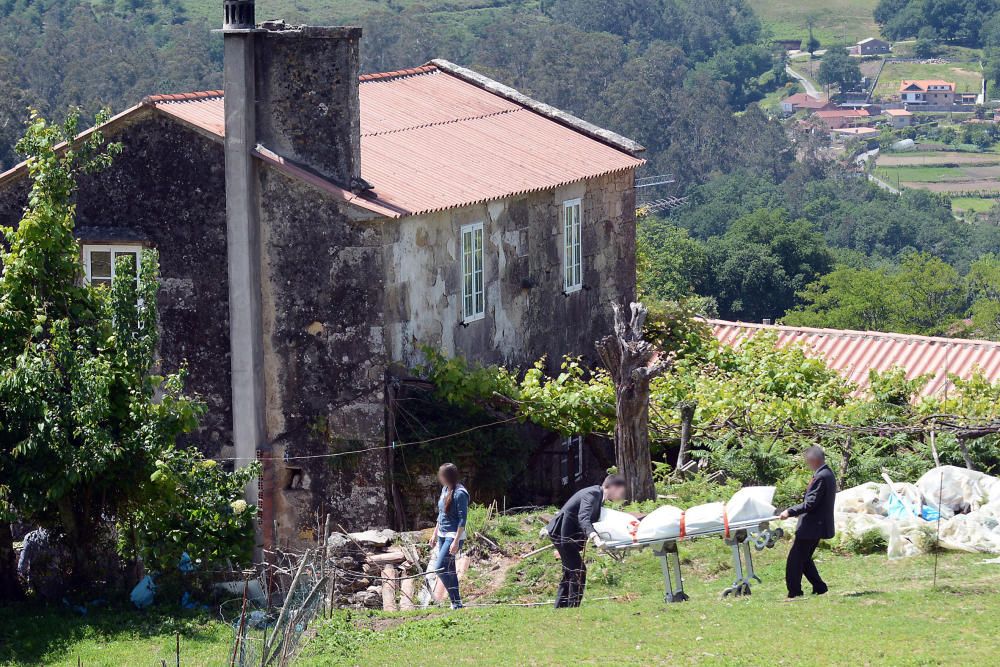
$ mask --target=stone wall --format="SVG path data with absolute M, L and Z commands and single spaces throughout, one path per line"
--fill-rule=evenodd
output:
M 161 335 L 159 351 L 164 371 L 176 371 L 185 361 L 189 367 L 188 390 L 199 395 L 209 406 L 198 431 L 188 439 L 209 455 L 232 457 L 231 437 L 228 292 L 223 158 L 222 145 L 149 111 L 107 131 L 108 140 L 122 142 L 123 150 L 109 169 L 97 174 L 80 176 L 77 199 L 77 235 L 82 242 L 143 243 L 159 250 L 162 281 L 158 300 Z M 16 226 L 26 202 L 28 180 L 24 177 L 0 185 L 0 225 Z
M 564 354 L 583 355 L 588 362 L 596 362 L 595 341 L 611 331 L 611 302 L 634 299 L 635 273 L 635 235 L 633 173 L 629 171 L 520 197 L 386 223 L 387 314 L 388 344 L 392 359 L 410 367 L 419 361 L 420 345 L 435 346 L 448 355 L 457 355 L 487 363 L 503 363 L 525 366 L 547 354 L 554 369 Z M 473 222 L 484 222 L 486 318 L 463 325 L 461 310 L 460 228 Z M 562 203 L 574 198 L 582 198 L 584 289 L 564 295 L 562 267 L 563 239 Z
M 334 201 L 312 187 L 261 166 L 260 174 L 265 382 L 267 439 L 274 447 L 273 458 L 277 467 L 274 512 L 280 540 L 309 539 L 315 512 L 325 506 L 335 524 L 347 528 L 388 524 L 384 451 L 330 458 L 294 459 L 384 445 L 384 379 L 387 366 L 383 329 L 382 224 L 350 220 Z

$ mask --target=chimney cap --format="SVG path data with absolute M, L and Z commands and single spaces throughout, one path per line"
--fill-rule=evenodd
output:
M 245 30 L 256 28 L 255 9 L 255 4 L 254 0 L 224 0 L 223 4 L 224 14 L 223 30 Z

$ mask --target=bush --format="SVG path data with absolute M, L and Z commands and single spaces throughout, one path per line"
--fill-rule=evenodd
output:
M 856 537 L 845 534 L 842 534 L 837 545 L 837 549 L 842 552 L 861 555 L 870 554 L 886 553 L 888 546 L 887 541 L 879 528 L 873 528 Z
M 147 568 L 164 574 L 177 572 L 183 553 L 187 553 L 199 569 L 224 567 L 252 561 L 254 541 L 254 520 L 257 508 L 244 500 L 244 487 L 260 473 L 259 462 L 230 473 L 213 460 L 206 459 L 196 450 L 170 448 L 156 460 L 148 496 L 140 500 L 131 516 L 131 525 L 118 527 L 120 534 L 131 537 L 134 544 L 121 543 L 123 551 L 132 546 L 137 549 Z

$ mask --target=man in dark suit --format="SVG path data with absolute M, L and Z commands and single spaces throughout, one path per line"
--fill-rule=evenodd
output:
M 548 525 L 546 529 L 560 557 L 562 565 L 562 578 L 557 593 L 555 608 L 579 606 L 583 596 L 586 580 L 586 570 L 582 555 L 587 538 L 597 535 L 592 524 L 599 520 L 602 506 L 605 501 L 622 501 L 626 493 L 625 479 L 619 475 L 609 475 L 602 484 L 584 488 L 576 492 L 563 506 Z
M 811 446 L 804 453 L 805 462 L 815 472 L 805 492 L 804 502 L 782 511 L 780 518 L 799 517 L 794 540 L 786 562 L 786 583 L 789 599 L 803 596 L 802 579 L 803 574 L 812 586 L 814 595 L 827 593 L 828 585 L 822 580 L 813 560 L 813 555 L 821 539 L 829 539 L 835 535 L 834 516 L 834 506 L 837 489 L 835 476 L 825 462 L 825 455 L 821 447 Z

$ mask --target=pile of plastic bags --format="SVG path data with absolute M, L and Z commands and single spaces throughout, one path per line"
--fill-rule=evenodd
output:
M 972 552 L 1000 553 L 1000 479 L 982 473 L 953 466 L 942 466 L 928 471 L 915 483 L 867 483 L 837 493 L 835 509 L 836 531 L 842 536 L 859 539 L 871 531 L 878 530 L 888 543 L 889 558 L 907 557 L 928 551 L 938 542 L 942 548 Z

